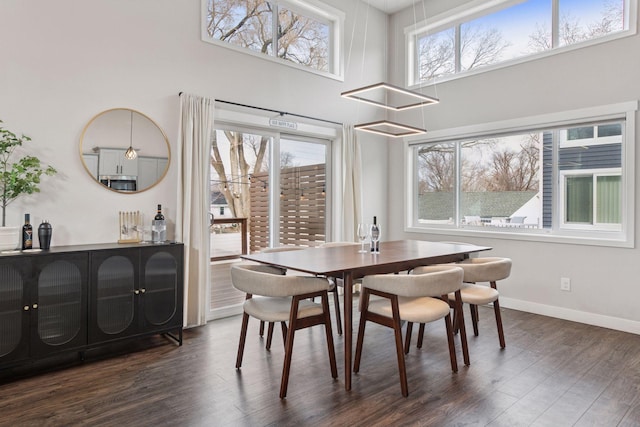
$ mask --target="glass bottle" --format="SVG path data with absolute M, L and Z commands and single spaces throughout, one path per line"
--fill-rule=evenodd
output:
M 373 218 L 373 223 L 371 226 L 370 238 L 371 240 L 371 252 L 374 253 L 379 253 L 379 245 L 380 233 L 380 229 L 377 223 L 377 218 L 375 215 Z
M 157 211 L 156 215 L 152 221 L 152 242 L 156 243 L 160 243 L 166 241 L 166 225 L 165 218 L 162 212 L 161 204 L 158 204 Z
M 30 223 L 30 214 L 26 213 L 25 216 L 25 222 L 22 228 L 22 250 L 27 250 L 32 249 L 33 239 L 32 241 L 33 235 L 33 229 Z

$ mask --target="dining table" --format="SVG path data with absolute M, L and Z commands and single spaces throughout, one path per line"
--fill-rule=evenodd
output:
M 244 259 L 289 270 L 293 270 L 317 276 L 342 279 L 344 286 L 344 341 L 345 385 L 346 390 L 351 390 L 352 368 L 353 323 L 353 281 L 368 275 L 379 274 L 399 273 L 421 266 L 457 262 L 469 258 L 472 254 L 493 249 L 489 247 L 462 243 L 425 241 L 421 240 L 399 240 L 379 242 L 379 253 L 359 253 L 361 246 L 357 244 L 344 246 L 316 247 L 293 251 L 254 253 L 240 256 Z

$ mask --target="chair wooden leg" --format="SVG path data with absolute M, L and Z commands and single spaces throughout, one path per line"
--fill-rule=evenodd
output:
M 336 317 L 337 331 L 339 335 L 343 335 L 342 323 L 340 309 L 340 305 L 338 292 L 338 288 L 336 287 L 333 292 L 334 296 L 334 305 Z
M 478 328 L 478 312 L 477 305 L 471 304 L 469 304 L 471 313 L 472 324 L 474 333 L 474 337 L 479 335 Z
M 455 305 L 454 303 L 453 318 L 453 333 L 456 334 L 459 332 L 459 318 L 457 310 L 455 310 Z
M 366 321 L 366 318 L 368 314 L 369 298 L 370 295 L 368 289 L 363 287 L 361 298 L 361 311 L 358 331 L 354 361 L 353 370 L 356 374 L 359 370 L 362 352 Z
M 331 373 L 334 379 L 338 377 L 336 358 L 333 338 L 332 331 L 331 320 L 328 302 L 328 296 L 325 292 L 321 297 L 322 301 L 324 319 L 324 323 L 326 336 L 328 351 Z
M 505 348 L 506 344 L 505 343 L 504 333 L 503 328 L 501 316 L 499 303 L 497 299 L 493 302 L 494 311 L 497 327 L 499 339 L 500 344 L 501 348 Z
M 260 337 L 263 337 L 264 333 L 265 322 L 264 321 L 260 321 L 259 334 Z
M 393 327 L 395 334 L 396 351 L 397 353 L 401 390 L 403 396 L 408 397 L 408 388 L 406 366 L 404 356 L 401 323 L 399 312 L 398 298 L 395 294 L 391 299 L 393 318 Z
M 285 346 L 285 350 L 286 348 L 286 343 L 287 335 L 288 331 L 287 326 L 285 322 L 281 322 L 281 327 L 283 338 L 283 342 Z
M 290 314 L 289 325 L 285 341 L 285 356 L 282 375 L 280 392 L 279 396 L 281 399 L 285 397 L 287 392 L 293 346 L 294 339 L 298 314 L 298 310 L 300 298 L 297 296 L 293 296 Z
M 404 348 L 404 353 L 407 354 L 409 353 L 411 339 L 412 333 L 413 322 L 407 322 L 407 328 L 405 341 Z
M 459 290 L 455 292 L 455 306 L 454 310 L 459 313 L 458 319 L 459 319 L 458 323 L 460 332 L 460 336 L 462 347 L 463 354 L 463 358 L 465 365 L 470 366 L 470 361 L 465 324 L 464 317 L 462 309 L 463 305 L 460 291 Z
M 452 371 L 456 372 L 458 371 L 457 360 L 454 342 L 453 335 L 453 328 L 451 319 L 451 315 L 449 313 L 444 319 L 446 327 L 447 338 L 448 340 L 450 358 Z
M 272 342 L 274 327 L 274 322 L 269 322 L 268 325 L 267 335 L 266 348 L 268 350 L 270 350 Z
M 246 335 L 248 326 L 249 316 L 247 313 L 243 313 L 243 317 L 242 322 L 240 337 L 238 349 L 236 363 L 236 369 L 240 368 L 242 364 L 243 355 L 246 339 Z
M 417 344 L 417 348 L 421 349 L 423 345 L 423 341 L 425 329 L 425 324 L 423 323 L 421 323 L 419 327 L 418 340 Z

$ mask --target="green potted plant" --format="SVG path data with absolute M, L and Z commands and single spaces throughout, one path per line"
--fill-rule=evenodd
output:
M 0 250 L 14 249 L 18 246 L 20 227 L 6 227 L 6 207 L 21 195 L 40 192 L 39 186 L 42 175 L 53 175 L 57 172 L 53 167 L 44 165 L 36 156 L 24 156 L 17 159 L 13 159 L 15 150 L 26 142 L 31 141 L 30 137 L 23 135 L 19 137 L 14 133 L 0 126 L 0 191 L 1 195 L 0 204 L 2 211 L 2 227 L 0 227 Z

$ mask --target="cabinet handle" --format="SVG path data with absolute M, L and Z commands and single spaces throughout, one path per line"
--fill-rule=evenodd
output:
M 30 307 L 27 305 L 26 304 L 23 308 L 24 311 L 29 311 Z
M 139 295 L 140 293 L 140 291 L 136 289 L 135 291 L 134 289 L 134 294 Z
M 143 288 L 139 291 L 144 294 L 146 291 L 146 290 L 147 289 Z
M 39 308 L 38 307 L 38 304 L 36 303 L 37 304 L 33 304 L 32 308 L 35 309 Z

